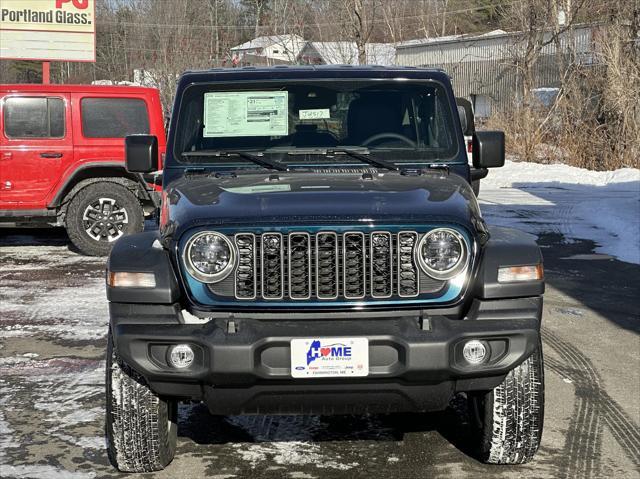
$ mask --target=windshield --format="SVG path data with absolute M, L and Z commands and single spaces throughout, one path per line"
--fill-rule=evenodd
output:
M 355 149 L 365 155 L 399 164 L 446 161 L 452 161 L 458 152 L 458 142 L 446 91 L 439 83 L 426 81 L 421 82 L 356 80 L 346 81 L 320 81 L 316 80 L 229 84 L 194 85 L 185 90 L 180 106 L 174 152 L 177 161 L 190 164 L 205 164 L 229 162 L 230 153 L 243 152 L 257 154 L 289 164 L 310 164 L 344 162 L 353 162 L 353 155 L 344 155 Z

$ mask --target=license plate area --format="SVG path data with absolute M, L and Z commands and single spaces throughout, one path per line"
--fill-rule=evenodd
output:
M 291 374 L 293 378 L 340 377 L 363 377 L 369 375 L 369 350 L 367 338 L 303 338 L 301 339 L 292 339 L 290 344 L 291 354 Z

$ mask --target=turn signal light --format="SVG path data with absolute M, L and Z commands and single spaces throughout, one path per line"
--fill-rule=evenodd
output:
M 156 286 L 155 275 L 152 273 L 117 272 L 109 271 L 107 275 L 107 284 L 112 287 L 129 288 L 153 288 Z
M 542 263 L 535 265 L 518 266 L 500 267 L 498 270 L 498 282 L 503 283 L 520 282 L 529 281 L 542 280 L 544 276 L 543 267 Z

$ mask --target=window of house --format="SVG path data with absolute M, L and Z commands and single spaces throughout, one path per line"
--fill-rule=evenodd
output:
M 88 138 L 122 138 L 131 134 L 148 134 L 150 130 L 147 108 L 144 100 L 131 98 L 84 98 L 81 102 L 81 110 L 83 135 Z
M 65 106 L 62 98 L 31 97 L 10 97 L 5 100 L 4 111 L 4 127 L 5 135 L 10 138 L 63 138 L 65 133 Z

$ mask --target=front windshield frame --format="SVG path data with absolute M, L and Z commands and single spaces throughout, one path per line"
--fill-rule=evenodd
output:
M 449 90 L 440 80 L 428 78 L 421 79 L 405 78 L 354 78 L 300 78 L 258 79 L 254 81 L 241 81 L 219 80 L 208 82 L 199 82 L 191 83 L 183 89 L 174 109 L 177 113 L 169 141 L 171 154 L 167 165 L 182 168 L 190 166 L 256 168 L 256 164 L 250 164 L 245 160 L 236 160 L 224 155 L 214 160 L 203 158 L 199 161 L 185 161 L 179 148 L 178 135 L 184 115 L 185 101 L 189 92 L 195 88 L 205 88 L 207 92 L 241 91 L 284 90 L 290 85 L 316 85 L 346 83 L 363 84 L 362 88 L 351 90 L 356 91 L 369 87 L 413 85 L 413 87 L 421 85 L 435 87 L 440 90 L 443 110 L 443 120 L 452 133 L 449 155 L 440 157 L 428 157 L 424 156 L 429 150 L 422 148 L 367 147 L 360 145 L 341 145 L 326 148 L 322 147 L 300 148 L 301 153 L 295 153 L 296 147 L 275 147 L 271 150 L 262 148 L 233 147 L 228 150 L 268 155 L 290 166 L 299 167 L 337 166 L 341 164 L 353 165 L 361 162 L 342 154 L 339 161 L 321 150 L 334 150 L 344 148 L 366 149 L 366 154 L 376 155 L 387 153 L 383 158 L 389 161 L 389 154 L 399 166 L 408 167 L 432 164 L 466 164 L 466 156 L 459 153 L 464 150 L 457 112 L 453 112 Z M 398 160 L 397 156 L 404 155 L 414 157 Z M 309 156 L 313 156 L 315 161 L 309 162 Z M 307 156 L 304 159 L 297 156 Z

